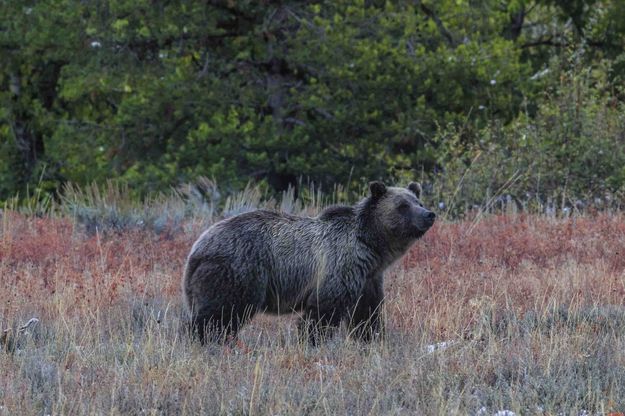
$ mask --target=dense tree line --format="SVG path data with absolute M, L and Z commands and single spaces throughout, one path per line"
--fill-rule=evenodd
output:
M 335 182 L 354 187 L 370 179 L 405 180 L 414 176 L 457 183 L 460 175 L 483 153 L 482 176 L 473 182 L 495 189 L 521 169 L 528 190 L 538 168 L 551 188 L 596 186 L 596 192 L 617 192 L 625 182 L 623 147 L 622 91 L 618 88 L 625 74 L 625 2 L 614 0 L 531 0 L 297 1 L 6 0 L 0 6 L 0 200 L 37 188 L 55 193 L 64 182 L 84 184 L 112 177 L 121 178 L 140 194 L 191 181 L 200 176 L 214 178 L 225 190 L 239 188 L 249 181 L 259 181 L 279 191 L 303 178 L 328 187 Z

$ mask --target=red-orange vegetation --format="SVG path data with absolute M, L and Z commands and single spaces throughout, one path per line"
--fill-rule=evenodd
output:
M 387 291 L 393 325 L 413 327 L 423 324 L 423 316 L 435 314 L 439 317 L 433 325 L 444 326 L 464 320 L 473 321 L 477 316 L 454 316 L 458 310 L 483 310 L 485 305 L 503 306 L 522 311 L 554 301 L 564 304 L 574 302 L 581 303 L 622 304 L 625 294 L 625 220 L 622 214 L 602 214 L 595 216 L 556 219 L 527 215 L 486 217 L 477 222 L 439 222 L 412 249 L 387 280 Z M 5 317 L 20 309 L 54 311 L 55 294 L 62 290 L 64 300 L 70 295 L 72 302 L 63 308 L 68 312 L 109 305 L 123 298 L 159 296 L 176 303 L 179 299 L 180 279 L 186 255 L 199 232 L 157 235 L 147 229 L 92 235 L 87 235 L 69 219 L 27 217 L 7 211 L 0 237 L 0 293 Z M 441 327 L 439 332 L 446 332 L 449 328 Z

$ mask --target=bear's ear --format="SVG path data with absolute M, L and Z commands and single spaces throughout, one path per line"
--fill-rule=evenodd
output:
M 419 183 L 415 182 L 411 182 L 408 186 L 407 189 L 411 191 L 417 198 L 421 198 L 420 197 L 422 190 L 421 186 Z
M 375 182 L 370 182 L 369 187 L 371 192 L 372 198 L 377 199 L 381 197 L 385 194 L 387 190 L 385 185 L 381 182 L 377 181 L 373 181 Z

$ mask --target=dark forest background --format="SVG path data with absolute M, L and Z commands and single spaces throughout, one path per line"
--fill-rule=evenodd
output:
M 309 182 L 329 191 L 339 183 L 344 190 L 360 191 L 367 180 L 380 179 L 395 183 L 420 179 L 430 197 L 464 206 L 503 197 L 522 203 L 606 204 L 621 200 L 625 182 L 625 122 L 623 81 L 625 76 L 625 2 L 589 0 L 377 1 L 190 1 L 0 0 L 0 201 L 18 196 L 57 197 L 66 183 L 83 186 L 116 178 L 139 198 L 206 177 L 217 183 L 222 193 L 234 192 L 252 181 L 272 193 Z

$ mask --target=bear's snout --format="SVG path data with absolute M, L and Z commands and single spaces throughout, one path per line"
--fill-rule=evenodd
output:
M 427 212 L 423 214 L 425 220 L 430 222 L 433 223 L 436 217 L 436 215 L 435 213 L 431 211 L 427 211 Z
M 421 218 L 420 224 L 421 223 L 423 229 L 426 230 L 430 228 L 433 224 L 437 215 L 433 212 L 428 210 L 426 210 L 420 214 Z

